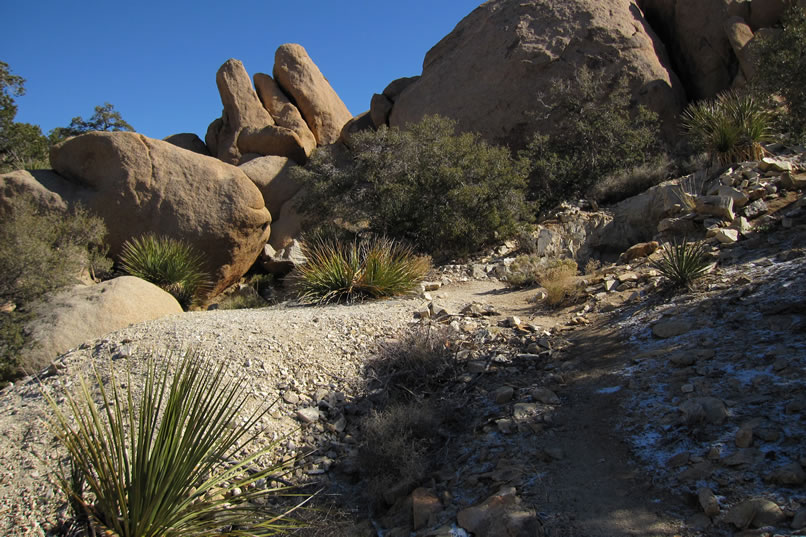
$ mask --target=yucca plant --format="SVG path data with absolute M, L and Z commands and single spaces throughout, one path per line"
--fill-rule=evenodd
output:
M 66 393 L 67 411 L 43 390 L 53 413 L 52 429 L 67 450 L 71 464 L 71 471 L 59 473 L 59 482 L 76 514 L 91 529 L 101 529 L 119 537 L 163 537 L 225 535 L 272 535 L 295 525 L 285 517 L 290 513 L 271 514 L 265 504 L 269 497 L 287 491 L 286 487 L 269 485 L 282 479 L 284 464 L 254 469 L 259 458 L 270 455 L 273 445 L 244 458 L 242 450 L 258 436 L 254 431 L 270 407 L 241 416 L 247 401 L 247 382 L 243 377 L 227 379 L 223 362 L 215 366 L 194 352 L 188 352 L 176 365 L 174 374 L 169 373 L 168 364 L 159 369 L 153 356 L 148 362 L 142 395 L 137 403 L 129 374 L 123 389 L 111 370 L 106 384 L 96 365 L 94 371 L 96 390 L 83 378 L 76 393 Z
M 660 272 L 673 286 L 690 288 L 693 282 L 707 273 L 712 262 L 704 242 L 689 242 L 685 238 L 681 241 L 674 240 L 670 243 L 666 243 L 661 251 L 661 258 L 650 262 L 652 266 Z
M 324 304 L 332 302 L 352 302 L 369 298 L 380 298 L 408 293 L 422 280 L 430 267 L 428 259 L 414 254 L 412 249 L 388 238 L 373 238 L 344 243 L 317 237 L 301 244 L 307 262 L 297 267 L 293 279 L 300 301 Z
M 695 144 L 709 153 L 713 162 L 723 165 L 748 160 L 760 160 L 767 152 L 760 143 L 769 140 L 771 117 L 761 104 L 751 95 L 742 95 L 729 91 L 719 95 L 715 100 L 692 103 L 684 111 L 681 117 L 682 128 Z
M 210 283 L 208 274 L 204 270 L 204 257 L 186 242 L 166 237 L 159 237 L 152 234 L 147 234 L 137 238 L 132 238 L 124 243 L 120 257 L 121 268 L 127 273 L 153 283 L 173 295 L 184 309 L 188 308 L 200 294 L 207 290 Z

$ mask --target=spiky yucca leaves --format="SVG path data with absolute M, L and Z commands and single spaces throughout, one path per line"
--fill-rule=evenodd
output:
M 209 287 L 209 275 L 203 270 L 205 258 L 188 243 L 175 239 L 148 234 L 124 242 L 120 259 L 122 269 L 129 274 L 153 283 L 173 295 L 184 309 L 188 308 L 200 294 Z
M 388 238 L 374 238 L 344 243 L 318 237 L 301 244 L 307 263 L 297 267 L 294 279 L 298 297 L 301 301 L 323 304 L 333 302 L 352 302 L 369 298 L 389 297 L 410 292 L 424 277 L 430 267 L 428 259 L 414 254 L 412 249 Z
M 287 513 L 272 515 L 263 502 L 284 489 L 255 485 L 279 478 L 284 469 L 283 464 L 253 471 L 259 458 L 270 454 L 274 445 L 243 458 L 241 450 L 258 436 L 253 430 L 270 408 L 259 409 L 241 418 L 247 399 L 247 383 L 243 377 L 228 380 L 223 362 L 216 366 L 190 351 L 177 364 L 172 375 L 167 365 L 159 369 L 153 356 L 148 362 L 142 397 L 136 403 L 129 375 L 124 389 L 111 370 L 106 385 L 98 368 L 94 367 L 96 390 L 83 378 L 75 394 L 66 393 L 66 410 L 50 395 L 43 391 L 53 412 L 52 427 L 57 437 L 67 449 L 71 463 L 70 475 L 60 474 L 59 481 L 79 519 L 84 519 L 121 537 L 168 537 L 221 535 L 221 529 L 232 526 L 227 535 L 273 535 L 294 525 L 284 517 Z M 93 500 L 87 500 L 84 493 L 85 485 Z
M 712 263 L 711 258 L 708 253 L 705 243 L 701 242 L 688 242 L 685 238 L 681 241 L 674 240 L 670 243 L 666 243 L 661 251 L 661 258 L 650 263 L 674 286 L 690 288 L 694 281 L 707 273 Z
M 692 139 L 694 143 L 709 153 L 712 160 L 721 165 L 750 160 L 760 160 L 766 153 L 761 143 L 770 139 L 771 116 L 752 95 L 741 95 L 730 91 L 721 94 L 715 99 L 690 104 L 683 113 L 681 119 L 683 129 Z

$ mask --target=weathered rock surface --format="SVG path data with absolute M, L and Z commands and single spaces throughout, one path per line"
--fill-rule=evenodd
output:
M 235 59 L 230 59 L 221 66 L 216 75 L 216 82 L 223 105 L 222 117 L 217 129 L 211 124 L 206 138 L 206 142 L 212 154 L 223 161 L 232 164 L 237 164 L 242 153 L 251 152 L 239 150 L 238 139 L 242 130 L 246 128 L 260 130 L 269 125 L 274 125 L 274 121 L 260 101 L 252 86 L 251 80 L 242 63 Z
M 301 234 L 304 220 L 297 208 L 305 192 L 300 191 L 282 204 L 277 219 L 277 224 L 272 223 L 272 233 L 269 242 L 270 245 L 279 251 L 289 246 L 294 240 L 299 238 Z
M 278 126 L 289 129 L 297 135 L 301 147 L 306 157 L 310 155 L 316 146 L 316 139 L 300 113 L 299 109 L 292 103 L 274 80 L 268 74 L 258 73 L 254 75 L 254 83 L 259 98 Z
M 724 23 L 729 17 L 727 0 L 640 0 L 638 4 L 644 12 L 649 23 L 658 34 L 669 51 L 673 66 L 685 86 L 689 99 L 701 99 L 714 97 L 718 93 L 730 87 L 738 67 L 732 48 L 724 29 Z
M 352 117 L 347 108 L 303 47 L 297 44 L 284 44 L 278 48 L 275 55 L 274 78 L 284 91 L 293 98 L 319 145 L 334 144 L 339 138 L 342 128 Z
M 45 367 L 58 356 L 86 341 L 94 339 L 132 324 L 184 312 L 173 296 L 153 284 L 131 276 L 123 276 L 94 285 L 80 285 L 60 291 L 35 309 L 36 320 L 27 326 L 33 343 L 26 352 L 22 361 L 36 371 Z
M 264 202 L 272 217 L 273 224 L 277 223 L 282 205 L 296 194 L 300 188 L 300 184 L 292 178 L 291 170 L 295 166 L 294 162 L 285 157 L 275 156 L 265 156 L 250 160 L 239 167 L 258 188 L 263 196 Z
M 526 137 L 536 130 L 549 134 L 555 131 L 559 117 L 540 118 L 551 108 L 553 96 L 551 89 L 554 80 L 569 80 L 573 73 L 584 66 L 591 67 L 613 79 L 625 72 L 637 103 L 645 104 L 670 123 L 683 104 L 683 93 L 675 76 L 657 55 L 664 48 L 651 32 L 639 10 L 628 2 L 613 0 L 594 2 L 579 0 L 560 2 L 533 0 L 518 2 L 492 0 L 483 4 L 462 20 L 453 31 L 430 50 L 425 58 L 421 78 L 407 87 L 395 100 L 389 120 L 391 126 L 400 126 L 420 120 L 424 115 L 439 114 L 457 120 L 459 130 L 479 132 L 487 141 L 521 147 Z
M 205 142 L 198 137 L 195 133 L 180 133 L 163 138 L 165 141 L 184 149 L 206 156 L 212 156 Z
M 74 200 L 80 201 L 79 193 L 81 189 L 51 170 L 17 170 L 0 176 L 0 209 L 6 209 L 10 200 L 22 194 L 29 195 L 34 202 L 44 209 L 53 210 L 67 210 L 67 201 Z
M 55 170 L 76 188 L 71 191 L 57 181 L 61 190 L 54 193 L 66 192 L 104 219 L 109 233 L 107 239 L 113 256 L 118 254 L 123 243 L 132 237 L 151 232 L 187 241 L 205 255 L 206 267 L 215 282 L 210 295 L 216 294 L 239 279 L 251 266 L 268 238 L 271 219 L 259 190 L 242 171 L 236 167 L 178 148 L 167 142 L 151 139 L 139 134 L 123 132 L 95 132 L 69 139 L 51 149 L 51 163 Z

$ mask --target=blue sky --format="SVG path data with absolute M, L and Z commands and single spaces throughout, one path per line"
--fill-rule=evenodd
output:
M 109 101 L 137 131 L 158 139 L 178 132 L 194 132 L 203 138 L 208 124 L 221 114 L 221 104 L 215 84 L 215 72 L 229 58 L 241 59 L 250 75 L 259 72 L 271 73 L 275 49 L 282 43 L 293 42 L 303 45 L 354 116 L 368 109 L 371 96 L 396 78 L 420 74 L 425 53 L 479 4 L 482 0 L 412 0 L 393 2 L 302 0 L 295 2 L 271 0 L 226 3 L 200 0 L 194 2 L 89 0 L 61 1 L 4 0 L 0 13 L 4 21 L 0 39 L 0 60 L 8 63 L 13 73 L 26 78 L 26 96 L 16 99 L 19 108 L 16 120 L 40 125 L 45 133 L 56 126 L 66 126 L 74 116 L 90 117 L 95 106 Z

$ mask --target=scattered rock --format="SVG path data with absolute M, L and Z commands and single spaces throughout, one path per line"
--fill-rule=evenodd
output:
M 442 507 L 439 499 L 431 490 L 421 487 L 414 490 L 411 495 L 413 530 L 418 530 L 433 525 L 435 516 L 441 511 Z
M 691 322 L 684 320 L 671 318 L 659 321 L 653 325 L 652 332 L 655 337 L 663 339 L 670 338 L 682 335 L 690 331 L 693 327 Z
M 687 400 L 682 403 L 679 408 L 682 413 L 686 422 L 693 423 L 704 421 L 713 424 L 720 424 L 724 422 L 728 415 L 727 409 L 723 401 L 714 397 L 697 397 Z
M 303 423 L 306 424 L 310 424 L 319 421 L 320 413 L 318 409 L 314 407 L 307 407 L 299 409 L 296 413 L 296 417 Z
M 806 483 L 806 473 L 799 463 L 795 462 L 792 462 L 775 470 L 766 477 L 767 480 L 780 485 L 789 486 L 799 486 Z
M 701 196 L 696 199 L 695 211 L 699 214 L 715 216 L 725 221 L 733 221 L 735 217 L 733 210 L 733 199 L 728 196 Z
M 561 404 L 560 398 L 552 390 L 545 388 L 539 387 L 531 390 L 530 395 L 536 400 L 544 404 L 557 405 Z
M 778 505 L 771 501 L 763 498 L 754 498 L 743 502 L 735 506 L 729 510 L 725 518 L 725 522 L 732 524 L 739 529 L 744 529 L 749 527 L 758 528 L 765 526 L 778 524 L 786 518 Z
M 471 533 L 476 537 L 498 537 L 504 535 L 511 537 L 544 537 L 542 524 L 534 512 L 523 508 L 514 488 L 510 487 L 503 489 L 480 504 L 459 511 L 457 515 L 458 524 L 465 530 Z
M 718 500 L 712 490 L 708 488 L 701 488 L 698 493 L 699 503 L 705 515 L 712 518 L 718 516 L 720 513 L 720 508 Z
M 636 259 L 647 257 L 656 251 L 659 247 L 659 243 L 656 241 L 652 241 L 635 244 L 621 254 L 620 261 L 624 263 L 628 263 Z

